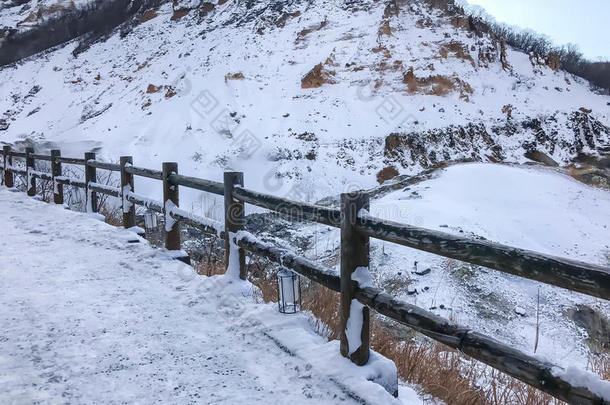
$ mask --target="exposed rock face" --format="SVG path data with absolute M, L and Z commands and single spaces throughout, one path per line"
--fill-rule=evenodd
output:
M 65 42 L 85 34 L 95 38 L 101 37 L 126 21 L 140 11 L 156 7 L 167 0 L 117 0 L 115 1 L 98 1 L 91 7 L 59 9 L 49 17 L 39 19 L 37 23 L 26 29 L 12 29 L 5 33 L 0 44 L 0 66 L 6 65 Z
M 482 160 L 486 155 L 498 161 L 503 159 L 502 149 L 488 132 L 484 125 L 471 123 L 465 126 L 450 126 L 421 133 L 394 133 L 386 137 L 384 153 L 387 160 L 398 163 L 404 167 L 414 164 L 418 164 L 423 167 L 428 167 L 437 165 L 444 161 L 457 160 Z
M 394 163 L 406 167 L 417 164 L 425 168 L 437 165 L 446 161 L 466 160 L 481 161 L 504 161 L 511 155 L 515 157 L 521 156 L 553 166 L 570 163 L 579 153 L 605 155 L 610 153 L 610 129 L 587 114 L 577 111 L 570 114 L 562 127 L 558 126 L 559 118 L 557 114 L 515 122 L 510 119 L 487 128 L 483 123 L 471 123 L 461 126 L 451 125 L 447 127 L 423 132 L 403 133 L 392 133 L 385 138 L 384 155 L 388 163 Z
M 610 351 L 610 321 L 600 313 L 591 307 L 584 305 L 579 305 L 574 308 L 569 309 L 567 312 L 568 317 L 578 326 L 586 330 L 589 336 L 588 340 L 592 350 L 599 352 L 606 352 Z

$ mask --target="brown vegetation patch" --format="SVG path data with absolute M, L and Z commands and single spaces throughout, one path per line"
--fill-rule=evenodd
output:
M 327 24 L 327 20 L 324 20 L 317 24 L 309 27 L 302 30 L 297 34 L 297 39 L 296 37 L 295 43 L 298 43 L 304 40 L 306 36 L 313 32 L 318 31 L 324 28 Z
M 276 27 L 283 28 L 288 20 L 292 18 L 295 18 L 301 15 L 301 11 L 296 11 L 292 13 L 284 13 L 275 23 Z
M 474 68 L 476 66 L 475 62 L 465 45 L 459 42 L 452 41 L 451 43 L 441 45 L 439 52 L 441 57 L 444 59 L 448 58 L 449 54 L 451 54 L 456 58 L 469 61 Z
M 572 165 L 567 168 L 567 174 L 582 183 L 592 186 L 606 189 L 610 189 L 610 176 L 607 171 L 591 165 L 580 165 L 576 166 Z
M 141 70 L 148 66 L 148 61 L 145 61 L 141 64 L 137 64 L 137 67 L 135 71 L 134 72 L 140 71 Z
M 308 88 L 316 88 L 320 87 L 324 84 L 333 84 L 335 83 L 334 79 L 335 73 L 334 71 L 330 71 L 325 68 L 322 63 L 319 63 L 311 70 L 301 79 L 301 88 L 307 89 Z
M 510 120 L 512 117 L 513 108 L 512 104 L 510 104 L 503 106 L 502 111 L 502 112 L 507 115 L 507 119 Z
M 454 27 L 459 28 L 466 29 L 470 26 L 468 18 L 458 16 L 451 19 L 451 23 Z
M 179 20 L 188 14 L 191 11 L 188 9 L 181 9 L 177 10 L 174 10 L 172 17 L 170 19 L 171 21 L 175 21 Z
M 228 0 L 218 0 L 218 6 L 220 6 L 226 3 Z
M 385 47 L 380 45 L 381 46 L 379 46 L 370 50 L 374 53 L 382 53 L 382 57 L 386 59 L 388 59 L 392 56 L 390 51 Z
M 150 94 L 159 92 L 163 87 L 164 86 L 156 86 L 152 84 L 149 84 L 146 91 L 147 94 Z
M 156 86 L 152 84 L 149 84 L 146 90 L 146 94 L 151 94 L 160 92 L 162 90 L 166 90 L 165 97 L 166 98 L 170 98 L 176 95 L 177 94 L 174 87 L 169 85 L 162 85 Z
M 167 90 L 165 94 L 165 98 L 170 98 L 176 95 L 177 94 L 174 87 L 172 86 L 165 86 Z
M 393 166 L 388 166 L 383 169 L 377 173 L 377 181 L 380 185 L 386 181 L 398 176 L 399 173 L 397 169 Z
M 215 4 L 214 4 L 210 2 L 204 2 L 199 5 L 198 8 L 199 13 L 199 17 L 203 17 L 205 16 L 209 13 L 215 8 Z
M 547 66 L 550 68 L 555 71 L 559 70 L 561 62 L 560 61 L 560 57 L 558 53 L 556 52 L 550 52 L 547 56 L 545 60 Z
M 393 35 L 392 34 L 392 31 L 390 26 L 389 21 L 385 20 L 381 25 L 378 31 L 378 36 L 380 37 L 384 35 L 389 36 Z
M 496 48 L 489 46 L 487 47 L 480 47 L 478 52 L 479 66 L 483 67 L 488 68 L 491 63 L 495 62 L 496 58 Z
M 145 22 L 154 19 L 158 15 L 156 9 L 149 9 L 145 11 L 141 17 L 141 22 Z
M 416 23 L 416 26 L 419 28 L 427 28 L 432 26 L 432 21 L 430 18 L 426 17 L 427 18 L 423 18 L 419 19 Z
M 436 75 L 423 78 L 418 78 L 414 73 L 411 67 L 408 72 L 404 74 L 403 81 L 407 86 L 408 92 L 411 94 L 421 94 L 441 96 L 445 96 L 457 90 L 460 92 L 460 97 L 466 101 L 470 101 L 468 95 L 473 93 L 473 90 L 469 84 L 456 77 L 449 77 L 440 75 Z
M 245 79 L 245 77 L 242 72 L 238 72 L 236 73 L 230 73 L 226 74 L 224 79 L 226 83 L 229 80 L 241 80 Z

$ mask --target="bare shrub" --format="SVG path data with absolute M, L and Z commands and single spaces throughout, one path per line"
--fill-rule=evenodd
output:
M 376 177 L 377 181 L 380 185 L 386 181 L 395 177 L 399 174 L 398 170 L 393 166 L 387 166 L 378 172 Z
M 226 83 L 229 80 L 242 80 L 246 77 L 240 72 L 236 72 L 238 73 L 230 73 L 226 74 L 224 79 Z
M 307 89 L 310 88 L 316 88 L 320 87 L 324 84 L 335 84 L 334 78 L 335 72 L 327 70 L 322 63 L 319 63 L 306 74 L 301 80 L 301 88 Z

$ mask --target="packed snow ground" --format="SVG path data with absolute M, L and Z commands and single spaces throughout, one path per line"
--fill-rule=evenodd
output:
M 222 276 L 210 277 L 197 276 L 192 268 L 170 258 L 166 252 L 155 249 L 132 232 L 112 227 L 93 217 L 28 198 L 23 194 L 0 188 L 0 291 L 0 402 L 5 404 L 38 403 L 287 403 L 344 404 L 359 403 L 421 403 L 414 391 L 404 386 L 400 387 L 401 401 L 394 399 L 380 386 L 366 380 L 370 374 L 390 371 L 394 365 L 374 353 L 368 366 L 356 367 L 340 356 L 337 342 L 329 342 L 314 333 L 307 314 L 285 316 L 278 314 L 276 304 L 259 304 L 251 284 Z

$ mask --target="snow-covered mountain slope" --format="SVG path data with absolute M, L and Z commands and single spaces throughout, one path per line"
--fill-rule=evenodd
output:
M 257 288 L 246 282 L 226 276 L 205 277 L 196 274 L 192 268 L 172 259 L 166 252 L 155 249 L 131 231 L 118 229 L 89 216 L 29 198 L 24 194 L 0 188 L 0 222 L 4 226 L 0 243 L 0 286 L 3 292 L 0 297 L 0 397 L 4 404 L 43 403 L 154 403 L 190 404 L 197 403 L 230 404 L 242 403 L 273 404 L 288 402 L 298 404 L 422 404 L 421 400 L 409 386 L 400 386 L 400 399 L 395 399 L 379 385 L 368 380 L 373 376 L 397 374 L 392 362 L 373 352 L 369 366 L 358 367 L 340 355 L 338 341 L 328 342 L 313 331 L 308 313 L 286 316 L 278 313 L 276 304 L 257 303 Z
M 593 93 L 586 82 L 509 48 L 503 54 L 501 44 L 485 34 L 469 30 L 468 19 L 432 8 L 421 1 L 378 2 L 370 0 L 341 3 L 326 0 L 253 2 L 245 0 L 203 4 L 182 17 L 167 3 L 126 34 L 109 36 L 75 58 L 71 53 L 77 42 L 1 70 L 0 142 L 33 142 L 40 147 L 59 145 L 65 154 L 78 154 L 95 147 L 105 159 L 116 160 L 119 155 L 133 155 L 137 164 L 158 167 L 162 161 L 178 161 L 182 172 L 218 180 L 226 168 L 245 171 L 247 184 L 253 188 L 301 199 L 317 199 L 348 188 L 367 188 L 377 184 L 377 174 L 384 168 L 391 173 L 412 173 L 443 161 L 464 159 L 523 162 L 525 152 L 543 152 L 561 164 L 568 164 L 579 152 L 596 155 L 609 152 L 610 97 Z
M 488 240 L 544 253 L 602 265 L 610 267 L 610 193 L 581 183 L 554 169 L 483 163 L 457 164 L 435 172 L 427 179 L 418 183 L 400 187 L 371 202 L 371 215 L 430 229 Z M 479 267 L 378 240 L 371 240 L 371 268 L 376 284 L 393 295 L 500 339 L 533 354 L 536 340 L 537 311 L 540 313 L 540 335 L 536 353 L 563 365 L 576 365 L 584 369 L 594 353 L 607 352 L 610 343 L 602 328 L 596 331 L 593 323 L 587 324 L 586 313 L 596 314 L 589 321 L 599 315 L 610 321 L 610 305 L 607 301 Z M 339 230 L 320 225 L 301 227 L 292 239 L 308 256 L 338 266 Z

